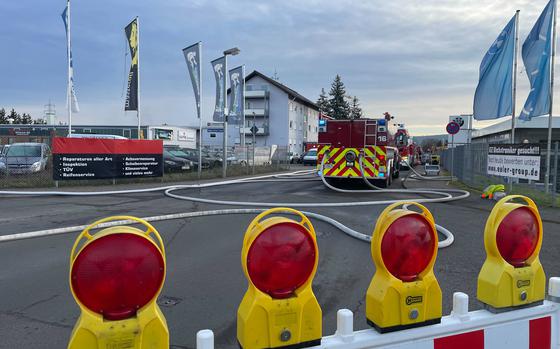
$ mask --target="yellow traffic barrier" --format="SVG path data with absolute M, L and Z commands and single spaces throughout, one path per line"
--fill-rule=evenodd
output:
M 366 314 L 367 322 L 377 330 L 382 333 L 426 325 L 439 323 L 442 315 L 442 292 L 433 271 L 438 248 L 438 237 L 433 217 L 429 210 L 421 204 L 409 202 L 391 204 L 381 214 L 376 223 L 371 242 L 371 251 L 376 270 L 366 294 Z M 415 206 L 420 212 L 399 208 L 404 205 Z
M 485 306 L 489 310 L 495 312 L 506 311 L 513 308 L 536 305 L 542 303 L 545 293 L 545 274 L 539 259 L 539 254 L 542 243 L 542 221 L 536 205 L 530 198 L 519 195 L 510 195 L 497 202 L 487 220 L 484 235 L 484 243 L 487 256 L 478 277 L 477 297 Z M 521 200 L 525 203 L 511 202 L 514 200 Z
M 248 288 L 238 309 L 237 320 L 237 339 L 242 349 L 279 348 L 301 348 L 320 344 L 322 333 L 322 311 L 312 290 L 312 281 L 318 265 L 318 250 L 314 228 L 308 218 L 300 212 L 289 208 L 274 208 L 260 214 L 249 224 L 244 237 L 241 258 L 242 266 L 248 281 Z M 278 215 L 288 212 L 300 217 L 299 222 Z M 268 217 L 273 214 L 277 216 Z
M 99 220 L 85 228 L 77 238 L 71 251 L 69 281 L 72 294 L 81 310 L 81 314 L 74 328 L 68 345 L 68 349 L 106 349 L 110 348 L 157 349 L 169 349 L 169 334 L 166 321 L 156 301 L 164 283 L 166 266 L 164 245 L 160 235 L 152 225 L 142 219 L 126 216 L 115 216 Z M 94 234 L 90 232 L 100 224 L 119 220 L 130 220 L 146 227 L 145 231 L 129 226 L 115 226 L 103 229 Z

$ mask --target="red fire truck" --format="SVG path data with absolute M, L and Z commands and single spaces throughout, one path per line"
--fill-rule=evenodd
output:
M 395 134 L 394 141 L 395 144 L 403 161 L 407 163 L 409 167 L 410 166 L 414 166 L 420 163 L 421 149 L 412 141 L 410 136 L 407 130 L 403 124 L 398 124 L 398 128 Z
M 332 120 L 320 120 L 318 140 L 317 162 L 319 171 L 323 162 L 323 175 L 327 180 L 334 179 L 356 179 L 363 180 L 364 177 L 380 188 L 390 186 L 392 179 L 399 177 L 399 155 L 398 150 L 394 145 L 394 139 L 392 134 L 389 130 L 389 125 L 392 117 L 386 112 L 385 117 L 378 119 Z

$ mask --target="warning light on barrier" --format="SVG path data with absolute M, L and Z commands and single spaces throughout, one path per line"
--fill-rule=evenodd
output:
M 81 310 L 81 314 L 74 328 L 68 345 L 69 349 L 127 348 L 144 349 L 169 349 L 169 334 L 165 318 L 155 302 L 163 286 L 165 275 L 165 253 L 163 241 L 155 228 L 147 222 L 138 218 L 126 216 L 116 216 L 99 220 L 85 228 L 76 240 L 71 252 L 69 281 L 72 293 Z M 112 226 L 91 234 L 93 230 L 104 223 L 125 220 L 145 226 L 145 231 L 129 226 Z
M 417 203 L 409 202 L 401 202 L 388 206 L 382 213 L 376 223 L 371 242 L 371 251 L 376 270 L 366 294 L 366 312 L 367 322 L 377 330 L 382 333 L 432 324 L 439 323 L 442 315 L 442 292 L 433 271 L 438 247 L 438 237 L 433 217 L 427 208 Z M 420 212 L 413 211 L 401 208 L 401 206 L 415 206 Z
M 536 205 L 530 198 L 518 195 L 510 195 L 500 200 L 494 207 L 486 223 L 484 235 L 484 243 L 487 256 L 478 277 L 477 297 L 491 312 L 499 312 L 517 308 L 541 304 L 544 299 L 545 291 L 545 274 L 539 259 L 539 254 L 542 242 L 542 222 Z M 515 200 L 521 200 L 525 203 L 511 202 Z
M 312 290 L 312 281 L 318 265 L 318 250 L 315 232 L 309 219 L 299 211 L 287 208 L 274 208 L 260 214 L 250 224 L 245 233 L 242 250 L 242 266 L 248 281 L 248 289 L 238 309 L 237 322 L 237 336 L 240 346 L 244 349 L 273 348 L 301 348 L 320 344 L 322 333 L 322 311 Z M 299 216 L 298 222 L 279 215 L 289 213 Z

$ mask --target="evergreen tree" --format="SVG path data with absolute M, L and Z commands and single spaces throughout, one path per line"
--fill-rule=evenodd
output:
M 341 80 L 341 77 L 337 74 L 331 86 L 331 89 L 329 93 L 331 97 L 329 101 L 330 109 L 330 116 L 336 119 L 348 119 L 350 115 L 350 107 L 348 103 L 345 98 L 346 93 L 344 84 Z
M 359 99 L 355 96 L 351 98 L 350 114 L 350 118 L 353 119 L 358 119 L 362 117 L 363 116 L 362 111 L 359 104 Z
M 9 115 L 8 114 L 8 119 L 11 119 L 12 124 L 21 124 L 21 115 L 16 112 L 14 108 L 12 108 Z
M 8 124 L 8 122 L 5 109 L 3 108 L 1 108 L 0 111 L 0 124 Z
M 321 93 L 316 103 L 319 109 L 319 112 L 328 115 L 330 115 L 330 106 L 328 98 L 324 88 L 321 88 Z
M 33 119 L 33 124 L 37 124 L 42 125 L 46 124 L 46 120 L 44 119 L 39 118 L 34 120 Z
M 21 117 L 21 123 L 24 124 L 32 124 L 33 122 L 33 120 L 30 114 L 24 113 L 23 113 Z

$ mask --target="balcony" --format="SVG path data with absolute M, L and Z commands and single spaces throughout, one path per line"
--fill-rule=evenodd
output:
M 263 108 L 252 108 L 250 109 L 245 109 L 245 117 L 250 117 L 254 115 L 257 116 L 267 116 L 267 110 Z
M 267 97 L 268 91 L 260 90 L 246 90 L 245 93 L 245 98 L 263 98 Z

